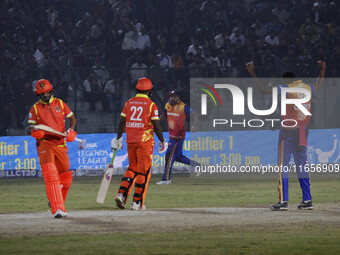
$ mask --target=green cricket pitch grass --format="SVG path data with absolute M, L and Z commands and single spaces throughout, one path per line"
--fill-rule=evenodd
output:
M 313 202 L 316 206 L 314 211 L 303 212 L 297 211 L 295 205 L 301 201 L 301 191 L 296 176 L 290 177 L 290 207 L 288 212 L 271 212 L 268 207 L 277 200 L 276 179 L 260 178 L 191 178 L 185 175 L 173 175 L 172 185 L 160 186 L 155 184 L 161 177 L 154 174 L 150 182 L 145 203 L 147 207 L 146 214 L 139 220 L 144 220 L 148 225 L 143 229 L 138 228 L 138 224 L 127 229 L 121 228 L 129 219 L 134 220 L 138 217 L 128 215 L 124 218 L 120 213 L 131 212 L 117 209 L 114 203 L 114 197 L 122 177 L 113 177 L 104 205 L 95 203 L 101 177 L 75 177 L 66 202 L 66 207 L 69 214 L 68 220 L 72 221 L 72 213 L 89 211 L 89 215 L 93 212 L 93 217 L 84 218 L 74 217 L 74 223 L 88 224 L 87 228 L 92 226 L 89 222 L 94 222 L 98 211 L 106 211 L 114 213 L 111 220 L 118 226 L 111 231 L 101 231 L 88 229 L 84 232 L 70 233 L 65 230 L 65 234 L 58 232 L 53 233 L 53 227 L 49 226 L 48 221 L 66 223 L 62 219 L 58 221 L 48 214 L 47 200 L 43 180 L 39 178 L 25 179 L 0 179 L 0 217 L 28 213 L 35 215 L 45 215 L 46 228 L 52 230 L 47 234 L 43 231 L 37 231 L 33 234 L 25 233 L 25 227 L 16 235 L 5 235 L 1 229 L 9 226 L 0 221 L 0 254 L 337 254 L 340 249 L 340 180 L 336 178 L 312 178 L 312 188 Z M 165 214 L 157 221 L 157 212 Z M 256 213 L 266 214 L 262 217 L 257 218 Z M 164 225 L 160 222 L 164 219 L 170 221 Z M 194 208 L 200 208 L 201 211 L 194 212 Z M 207 224 L 201 223 L 202 219 L 206 219 Z M 218 209 L 227 210 L 219 214 Z M 329 205 L 336 206 L 328 211 Z M 236 213 L 224 213 L 233 211 L 235 207 Z M 242 223 L 244 216 L 248 221 Z M 235 217 L 225 221 L 229 216 Z M 265 222 L 267 216 L 271 221 Z

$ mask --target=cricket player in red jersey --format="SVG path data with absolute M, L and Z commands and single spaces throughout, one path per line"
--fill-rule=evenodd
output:
M 67 217 L 67 214 L 65 208 L 65 200 L 69 189 L 72 183 L 72 173 L 69 169 L 69 159 L 67 153 L 66 141 L 72 142 L 75 138 L 77 134 L 74 130 L 76 123 L 76 118 L 68 106 L 60 99 L 53 97 L 52 86 L 49 81 L 45 79 L 41 79 L 36 84 L 36 93 L 41 99 L 33 105 L 29 113 L 29 118 L 28 123 L 30 126 L 34 125 L 43 124 L 63 133 L 65 132 L 65 116 L 70 120 L 70 127 L 67 132 L 66 140 L 61 136 L 41 130 L 37 130 L 31 129 L 31 134 L 36 140 L 37 150 L 42 171 L 50 207 L 55 218 Z
M 284 211 L 288 210 L 288 202 L 289 198 L 288 193 L 288 171 L 287 171 L 291 155 L 293 155 L 302 192 L 302 201 L 296 208 L 303 210 L 312 210 L 313 208 L 310 184 L 309 172 L 304 168 L 307 163 L 307 145 L 308 127 L 310 116 L 305 114 L 293 104 L 288 104 L 286 107 L 286 115 L 282 115 L 282 121 L 286 120 L 286 125 L 280 127 L 278 158 L 278 165 L 285 167 L 279 172 L 278 191 L 278 203 L 271 205 L 271 210 L 276 211 Z M 291 72 L 284 72 L 283 77 L 287 82 L 287 84 L 281 85 L 278 86 L 278 90 L 281 95 L 281 89 L 285 87 L 294 88 L 302 88 L 309 92 L 312 95 L 322 87 L 326 66 L 325 61 L 318 61 L 318 66 L 320 70 L 319 76 L 315 85 L 305 83 L 301 80 L 297 80 L 295 74 Z M 257 77 L 254 71 L 255 65 L 251 62 L 247 64 L 247 69 L 251 76 L 255 81 L 260 91 L 264 93 L 272 93 L 272 89 L 264 85 Z M 287 98 L 292 99 L 299 99 L 299 93 L 287 93 Z M 311 99 L 303 105 L 311 113 Z
M 169 94 L 169 101 L 166 105 L 160 117 L 160 121 L 162 121 L 167 117 L 168 126 L 169 130 L 169 145 L 167 151 L 166 151 L 164 175 L 160 181 L 155 184 L 160 185 L 167 185 L 171 184 L 171 173 L 172 167 L 175 161 L 185 164 L 193 166 L 199 166 L 200 164 L 190 159 L 183 154 L 182 149 L 186 133 L 185 130 L 185 122 L 188 116 L 193 115 L 194 119 L 194 124 L 192 128 L 192 132 L 196 128 L 198 121 L 198 114 L 188 105 L 181 101 L 177 91 L 171 91 Z
M 117 134 L 117 138 L 113 138 L 111 142 L 111 146 L 113 150 L 119 150 L 122 146 L 122 134 L 125 128 L 129 163 L 129 166 L 122 179 L 120 187 L 115 198 L 116 204 L 120 209 L 125 209 L 125 205 L 133 185 L 135 186 L 133 201 L 131 207 L 132 210 L 138 210 L 145 209 L 144 205 L 145 197 L 151 175 L 151 169 L 154 145 L 154 130 L 160 141 L 159 148 L 159 152 L 165 152 L 167 145 L 163 136 L 159 120 L 157 105 L 149 98 L 152 93 L 153 86 L 150 80 L 146 78 L 142 78 L 138 80 L 136 88 L 137 92 L 136 96 L 127 101 L 122 111 Z

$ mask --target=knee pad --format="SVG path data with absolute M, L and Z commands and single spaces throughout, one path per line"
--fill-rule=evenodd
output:
M 52 214 L 56 214 L 54 213 L 59 209 L 63 210 L 65 212 L 64 200 L 63 199 L 60 184 L 59 176 L 58 172 L 54 163 L 47 163 L 42 166 L 42 170 L 43 176 L 45 183 L 46 193 L 49 201 L 51 205 Z

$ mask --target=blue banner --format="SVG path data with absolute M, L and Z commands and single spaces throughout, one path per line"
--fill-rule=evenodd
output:
M 187 137 L 183 145 L 183 154 L 202 164 L 241 165 L 272 164 L 277 164 L 277 159 L 278 137 L 280 131 L 259 130 L 261 131 L 247 131 L 203 132 L 187 133 Z M 40 166 L 36 150 L 35 139 L 30 136 L 15 136 L 13 137 L 0 137 L 0 177 L 30 177 L 41 176 L 40 171 L 30 171 L 33 170 L 40 170 Z M 110 147 L 111 139 L 116 135 L 112 134 L 80 134 L 76 137 L 86 140 L 86 149 L 80 149 L 77 142 L 67 143 L 70 162 L 70 169 L 76 170 L 86 175 L 86 170 L 93 169 L 104 169 L 110 161 L 112 154 Z M 333 163 L 340 162 L 340 129 L 323 129 L 321 130 L 310 130 L 308 140 L 308 163 Z M 118 151 L 114 162 L 115 168 L 125 169 L 128 165 L 127 147 L 124 142 L 122 150 Z M 153 167 L 164 168 L 165 154 L 161 154 L 157 153 L 158 141 L 156 137 L 156 142 L 153 160 Z M 168 133 L 164 133 L 166 140 L 168 140 Z M 175 167 L 183 166 L 176 162 Z

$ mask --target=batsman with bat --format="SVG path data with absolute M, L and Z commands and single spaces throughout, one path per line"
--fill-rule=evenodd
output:
M 154 130 L 160 142 L 159 147 L 159 152 L 165 152 L 167 148 L 167 144 L 163 138 L 162 129 L 160 125 L 157 106 L 150 98 L 153 88 L 152 82 L 146 78 L 142 78 L 138 80 L 136 88 L 137 92 L 136 96 L 127 101 L 122 111 L 117 134 L 117 138 L 112 138 L 111 145 L 112 150 L 119 150 L 122 146 L 122 134 L 125 128 L 129 165 L 122 179 L 120 187 L 115 198 L 116 206 L 125 210 L 125 205 L 134 184 L 135 190 L 131 207 L 132 210 L 138 210 L 145 209 L 144 204 L 146 193 L 151 175 L 151 169 L 154 145 Z
M 33 105 L 29 113 L 28 123 L 30 126 L 42 124 L 52 128 L 57 131 L 65 134 L 65 116 L 70 120 L 70 127 L 66 133 L 66 141 L 64 136 L 42 130 L 36 130 L 31 127 L 31 134 L 36 140 L 37 150 L 45 184 L 46 192 L 54 218 L 61 218 L 67 216 L 64 203 L 69 189 L 72 183 L 72 172 L 68 170 L 70 165 L 67 150 L 66 142 L 70 142 L 74 141 L 77 134 L 74 130 L 76 123 L 76 118 L 65 102 L 53 96 L 52 86 L 49 81 L 45 79 L 41 79 L 36 84 L 36 93 L 41 99 Z

